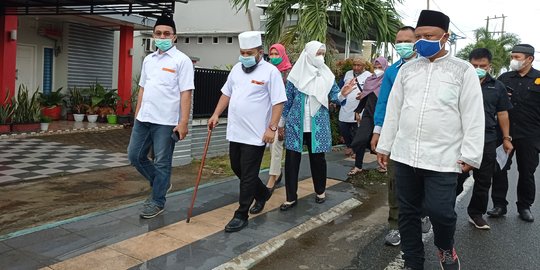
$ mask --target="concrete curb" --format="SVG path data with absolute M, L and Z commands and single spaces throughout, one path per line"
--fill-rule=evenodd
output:
M 259 262 L 273 253 L 283 246 L 288 239 L 295 239 L 308 232 L 332 221 L 362 204 L 358 199 L 351 198 L 333 207 L 325 212 L 313 217 L 304 223 L 286 232 L 271 239 L 266 242 L 251 249 L 226 263 L 225 263 L 213 269 L 216 270 L 232 270 L 249 269 L 255 266 Z

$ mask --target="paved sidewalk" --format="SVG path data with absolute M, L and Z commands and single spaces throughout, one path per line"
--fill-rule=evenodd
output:
M 281 212 L 277 209 L 284 200 L 284 187 L 276 190 L 264 213 L 252 218 L 248 227 L 240 232 L 229 234 L 223 232 L 223 227 L 230 219 L 237 206 L 238 180 L 233 178 L 214 184 L 203 186 L 199 191 L 191 223 L 186 224 L 185 220 L 191 197 L 189 190 L 176 192 L 169 195 L 166 210 L 162 215 L 150 220 L 139 219 L 138 214 L 141 202 L 114 210 L 97 213 L 54 223 L 0 237 L 5 239 L 0 242 L 0 269 L 179 269 L 211 269 L 220 265 L 239 261 L 237 257 L 270 241 L 281 235 L 294 235 L 294 230 L 301 230 L 297 234 L 309 229 L 309 227 L 330 222 L 333 218 L 323 215 L 328 212 L 341 214 L 360 204 L 355 198 L 355 189 L 348 183 L 342 182 L 345 178 L 351 162 L 343 161 L 342 153 L 329 153 L 328 158 L 328 200 L 323 204 L 315 204 L 307 155 L 303 160 L 301 168 L 300 179 L 308 179 L 301 182 L 299 190 L 300 199 L 298 206 L 287 212 Z M 262 173 L 260 178 L 267 178 L 266 173 Z M 250 266 L 240 265 L 234 269 Z

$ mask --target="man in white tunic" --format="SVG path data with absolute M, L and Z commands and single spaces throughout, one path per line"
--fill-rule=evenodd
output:
M 454 247 L 454 235 L 457 216 L 454 209 L 458 173 L 480 167 L 483 151 L 485 126 L 482 94 L 480 84 L 474 68 L 470 63 L 452 56 L 444 48 L 449 36 L 448 29 L 450 19 L 443 13 L 424 9 L 420 15 L 415 32 L 418 41 L 415 44 L 417 52 L 421 57 L 404 64 L 398 74 L 390 94 L 385 118 L 377 148 L 379 165 L 386 168 L 389 154 L 395 162 L 395 176 L 399 205 L 399 226 L 405 269 L 423 269 L 424 255 L 421 226 L 422 207 L 424 202 L 426 214 L 430 217 L 434 231 L 434 241 L 439 250 L 441 269 L 460 269 L 459 260 Z
M 230 142 L 229 151 L 231 167 L 235 174 L 240 180 L 239 206 L 235 213 L 233 218 L 225 227 L 225 232 L 236 232 L 248 225 L 248 210 L 254 199 L 263 205 L 270 198 L 271 194 L 259 177 L 259 171 L 265 148 L 265 144 L 273 142 L 278 127 L 278 123 L 283 109 L 283 104 L 287 99 L 281 74 L 277 68 L 263 59 L 263 50 L 260 32 L 256 31 L 249 31 L 239 34 L 240 55 L 239 62 L 232 69 L 225 84 L 222 89 L 222 95 L 212 116 L 208 121 L 208 128 L 212 130 L 218 123 L 218 118 L 228 106 L 227 133 L 227 138 Z
M 188 124 L 191 105 L 191 95 L 194 88 L 194 70 L 193 65 L 189 57 L 177 49 L 173 44 L 176 39 L 175 24 L 171 17 L 163 16 L 157 19 L 153 34 L 158 50 L 144 58 L 142 68 L 135 117 L 135 121 L 128 148 L 128 157 L 132 165 L 148 180 L 152 190 L 150 195 L 144 203 L 140 218 L 152 218 L 163 212 L 167 191 L 171 188 L 170 181 L 172 158 L 175 142 L 171 135 L 174 133 L 178 140 L 184 139 L 188 132 Z M 153 161 L 148 159 L 149 148 L 153 149 L 154 157 Z

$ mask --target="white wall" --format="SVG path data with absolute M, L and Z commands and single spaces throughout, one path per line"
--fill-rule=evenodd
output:
M 61 29 L 61 24 L 45 21 L 47 20 L 37 20 L 32 17 L 27 17 L 19 16 L 18 19 L 17 43 L 21 45 L 33 46 L 35 55 L 34 60 L 34 79 L 33 77 L 34 84 L 32 91 L 38 88 L 42 91 L 43 77 L 43 54 L 44 48 L 54 48 L 54 41 L 48 38 L 38 35 L 38 28 L 48 26 Z M 62 81 L 60 81 L 56 78 L 54 78 L 52 87 L 53 91 L 57 88 L 62 86 Z M 59 64 L 55 56 L 53 61 L 54 65 L 52 69 L 56 70 Z M 19 75 L 24 75 L 23 71 L 19 71 Z M 19 85 L 16 85 L 17 90 Z M 53 73 L 57 73 L 54 70 Z
M 237 35 L 229 35 L 232 39 L 232 43 L 227 43 L 228 37 L 223 35 L 215 35 L 218 39 L 218 44 L 213 43 L 214 36 L 184 36 L 179 37 L 179 41 L 176 46 L 181 51 L 190 56 L 197 57 L 201 60 L 195 64 L 199 67 L 225 69 L 226 65 L 236 64 L 238 62 L 239 48 Z M 184 42 L 186 38 L 189 38 L 189 44 Z M 200 37 L 202 38 L 202 44 L 198 43 Z

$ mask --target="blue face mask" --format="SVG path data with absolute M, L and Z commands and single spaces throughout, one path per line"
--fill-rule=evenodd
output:
M 255 56 L 252 56 L 244 57 L 240 55 L 238 59 L 242 64 L 245 68 L 249 68 L 257 64 Z
M 173 46 L 172 41 L 172 39 L 155 39 L 155 43 L 156 47 L 162 51 L 166 51 L 172 47 Z
M 476 72 L 479 78 L 481 79 L 485 77 L 487 73 L 487 71 L 483 69 L 479 68 L 476 68 Z
M 400 57 L 406 59 L 410 58 L 414 53 L 414 43 L 396 43 L 395 46 L 397 52 Z
M 416 51 L 417 51 L 419 55 L 426 58 L 430 58 L 437 54 L 442 48 L 440 41 L 441 40 L 433 40 L 419 39 L 415 44 Z

